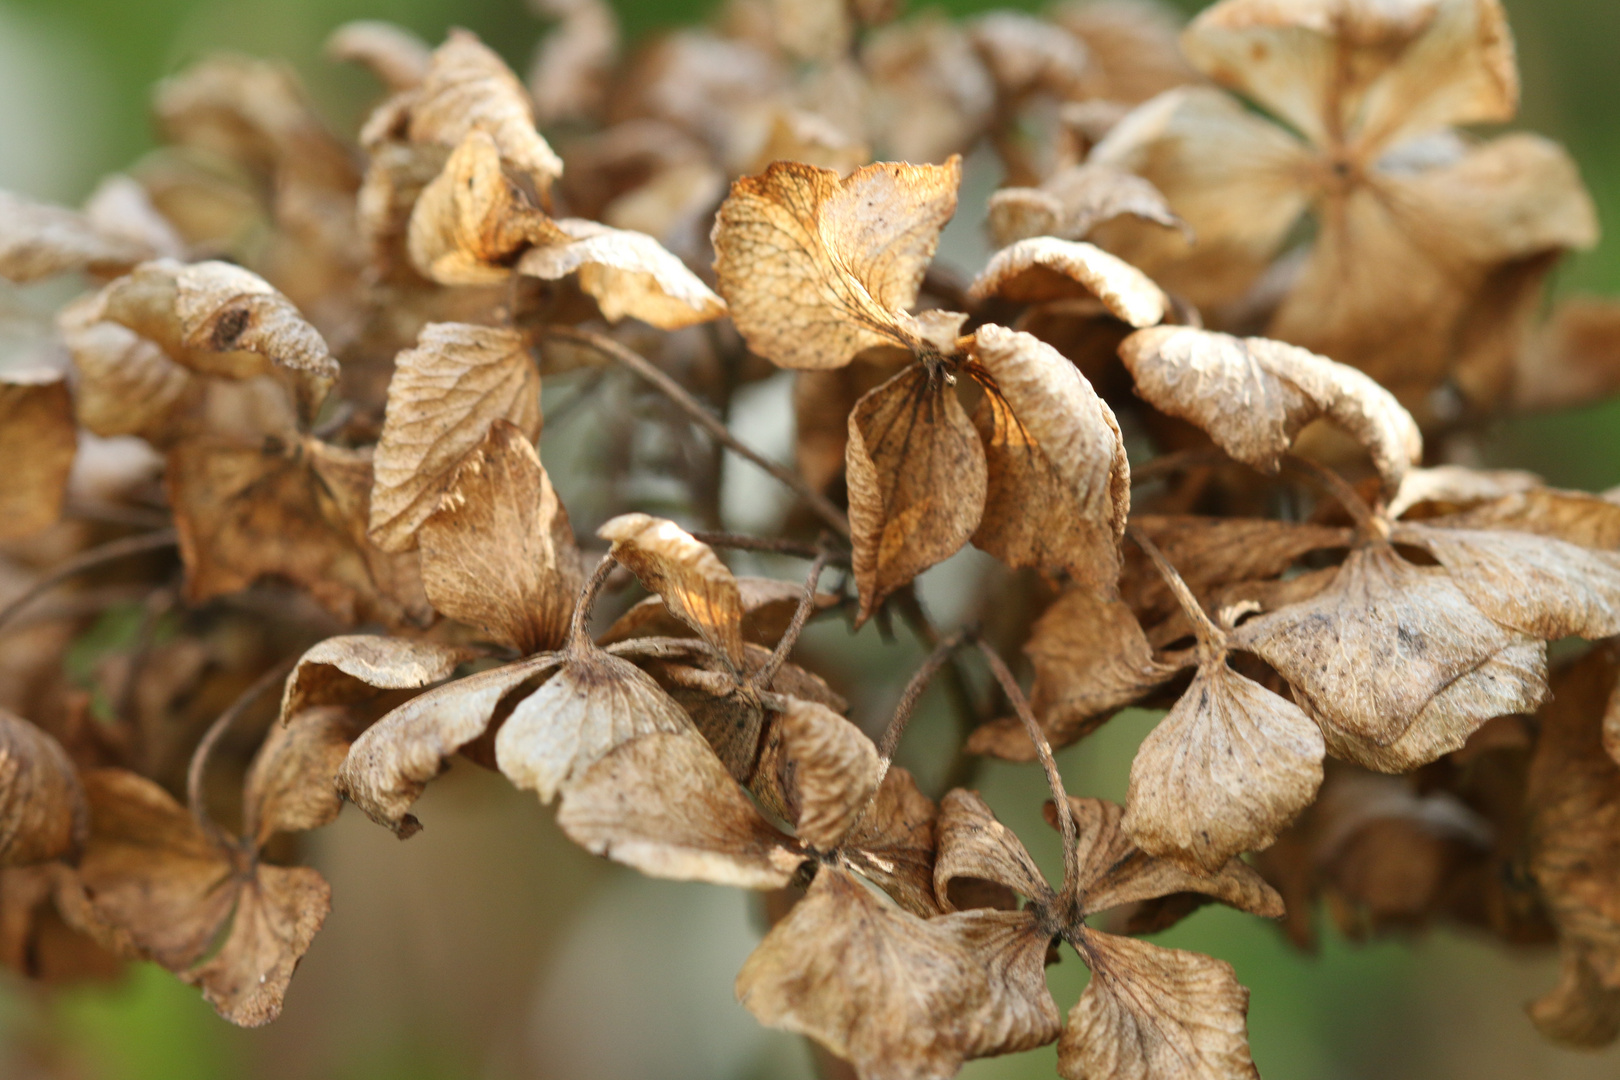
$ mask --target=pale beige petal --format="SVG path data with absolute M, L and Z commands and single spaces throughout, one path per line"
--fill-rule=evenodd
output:
M 149 245 L 132 238 L 107 233 L 82 214 L 65 208 L 34 201 L 0 190 L 0 278 L 22 284 L 74 270 L 85 270 L 99 274 L 117 274 L 159 254 Z
M 485 438 L 492 420 L 507 419 L 533 442 L 540 432 L 539 375 L 522 336 L 513 330 L 459 323 L 431 323 L 422 328 L 416 347 L 398 354 L 389 388 L 387 411 L 375 459 L 376 484 L 371 497 L 370 535 L 383 550 L 403 551 L 415 546 L 416 529 L 437 509 L 440 496 L 460 460 Z
M 1088 161 L 1134 172 L 1158 187 L 1174 213 L 1190 225 L 1197 242 L 1191 245 L 1183 235 L 1151 225 L 1116 237 L 1117 222 L 1100 242 L 1167 288 L 1204 309 L 1242 296 L 1270 264 L 1309 202 L 1299 179 L 1311 156 L 1306 146 L 1274 124 L 1252 114 L 1227 95 L 1208 87 L 1171 91 L 1143 105 L 1120 122 L 1093 150 Z
M 75 767 L 57 740 L 27 721 L 0 708 L 0 865 L 23 865 L 73 855 L 85 839 L 89 823 L 89 812 Z
M 407 811 L 428 783 L 441 773 L 449 756 L 483 734 L 503 698 L 526 682 L 546 678 L 560 663 L 559 656 L 546 654 L 468 677 L 419 696 L 388 714 L 356 739 L 337 775 L 336 790 L 374 820 L 407 837 L 420 829 L 420 823 Z
M 716 219 L 713 238 L 719 292 L 726 298 L 733 321 L 753 351 L 783 367 L 810 369 L 840 367 L 865 348 L 884 343 L 905 344 L 894 325 L 894 312 L 907 310 L 913 303 L 941 231 L 954 212 L 961 166 L 956 158 L 941 166 L 881 163 L 867 166 L 841 180 L 835 172 L 797 163 L 777 162 L 762 174 L 737 180 Z
M 597 536 L 612 543 L 611 554 L 632 571 L 646 588 L 660 596 L 670 611 L 728 657 L 739 670 L 744 664 L 744 652 L 741 632 L 742 600 L 737 580 L 709 546 L 697 540 L 672 521 L 637 513 L 617 516 L 599 528 Z
M 1028 899 L 1050 901 L 1054 894 L 1018 837 L 997 819 L 978 793 L 955 788 L 941 800 L 936 828 L 938 839 L 935 868 L 935 890 L 938 901 L 948 910 L 954 910 L 950 885 L 956 879 L 973 879 L 1003 886 Z
M 974 543 L 1015 567 L 1034 567 L 1052 575 L 1064 570 L 1077 581 L 1110 592 L 1119 579 L 1119 548 L 1130 506 L 1130 474 L 1124 444 L 1113 412 L 1074 365 L 1057 350 L 1033 336 L 989 324 L 975 331 L 973 354 L 992 379 L 976 417 L 987 463 L 987 493 L 981 521 L 973 537 Z
M 74 401 L 78 421 L 95 434 L 107 437 L 136 434 L 162 449 L 184 432 L 186 415 L 199 403 L 204 389 L 192 372 L 169 357 L 160 346 L 119 324 L 107 321 L 81 321 L 73 318 L 75 305 L 61 313 L 58 323 L 78 376 Z
M 1002 247 L 1036 236 L 1050 236 L 1072 241 L 1085 240 L 1099 225 L 1126 216 L 1167 228 L 1185 229 L 1187 225 L 1174 215 L 1163 195 L 1149 180 L 1110 165 L 1089 163 L 1067 167 L 1042 182 L 1039 188 L 1003 188 L 991 195 L 988 205 L 987 227 L 995 246 Z
M 599 651 L 568 657 L 553 678 L 519 702 L 496 736 L 495 753 L 500 770 L 519 788 L 536 791 L 542 802 L 550 803 L 568 781 L 624 743 L 658 732 L 675 733 L 695 731 L 687 714 L 650 677 L 626 661 Z
M 1077 944 L 1092 970 L 1092 979 L 1071 1014 L 1059 1042 L 1059 1075 L 1068 1080 L 1259 1080 L 1251 1057 L 1247 1034 L 1248 991 L 1237 982 L 1231 964 L 1210 957 L 1109 934 L 1086 932 Z
M 602 109 L 611 86 L 621 45 L 619 22 L 613 6 L 605 0 L 540 0 L 530 5 L 561 22 L 550 30 L 537 47 L 528 71 L 527 85 L 540 122 L 549 124 L 561 121 L 591 119 Z
M 433 52 L 429 69 L 410 100 L 408 132 L 412 141 L 433 143 L 449 148 L 457 147 L 475 126 L 489 130 L 504 162 L 530 179 L 541 194 L 563 173 L 563 163 L 536 129 L 527 90 L 495 52 L 469 32 L 457 29 Z
M 580 560 L 568 517 L 529 439 L 514 425 L 498 418 L 490 424 L 488 435 L 463 458 L 449 478 L 436 510 L 422 524 L 418 532 L 423 582 L 429 600 L 442 613 L 482 629 L 492 640 L 514 647 L 525 655 L 562 646 L 583 581 Z
M 1433 503 L 1441 506 L 1462 507 L 1544 487 L 1546 483 L 1536 474 L 1521 470 L 1485 470 L 1456 465 L 1441 465 L 1409 470 L 1399 490 L 1386 506 L 1386 514 L 1392 519 L 1401 517 L 1407 510 L 1424 503 Z
M 368 635 L 346 635 L 326 639 L 303 653 L 284 686 L 281 715 L 284 722 L 305 710 L 322 706 L 351 704 L 371 698 L 383 690 L 419 689 L 451 677 L 457 667 L 478 655 L 475 649 L 434 642 Z
M 0 539 L 24 536 L 48 527 L 60 518 L 67 491 L 68 479 L 77 450 L 77 435 L 71 396 L 62 375 L 50 371 L 12 371 L 0 378 L 0 460 L 8 464 L 0 475 Z
M 744 888 L 771 889 L 787 886 L 803 859 L 788 839 L 767 823 L 703 740 L 691 732 L 659 733 L 631 740 L 581 772 L 563 790 L 557 824 L 573 840 L 595 854 L 623 863 L 651 876 L 679 880 L 698 880 Z
M 420 84 L 427 75 L 433 51 L 423 40 L 410 31 L 394 23 L 380 20 L 356 20 L 339 25 L 325 41 L 325 53 L 330 59 L 359 64 L 369 69 L 388 90 L 396 92 L 412 89 Z
M 1318 728 L 1300 708 L 1228 668 L 1223 659 L 1201 668 L 1183 697 L 1142 743 L 1132 763 L 1123 829 L 1148 853 L 1177 861 L 1199 873 L 1214 874 L 1236 854 L 1270 847 L 1280 831 L 1313 801 L 1323 776 L 1324 742 Z
M 922 365 L 914 365 L 862 397 L 849 417 L 846 456 L 854 571 L 861 602 L 858 622 L 867 619 L 889 594 L 909 583 L 916 575 L 955 553 L 966 543 L 980 523 L 988 486 L 985 447 L 957 398 L 955 388 Z
M 1239 461 L 1273 472 L 1301 429 L 1319 416 L 1333 420 L 1366 447 L 1391 493 L 1398 488 L 1406 470 L 1420 460 L 1423 443 L 1415 421 L 1388 391 L 1360 372 L 1294 346 L 1261 338 L 1243 338 L 1185 327 L 1156 327 L 1136 332 L 1121 345 L 1120 354 L 1135 379 L 1138 394 L 1161 410 L 1200 425 L 1220 447 Z
M 406 238 L 411 264 L 425 277 L 445 285 L 495 285 L 509 280 L 515 260 L 531 245 L 553 236 L 555 231 L 546 215 L 531 205 L 503 171 L 501 155 L 493 136 L 484 128 L 472 128 L 448 158 L 440 172 L 422 190 L 410 214 Z
M 629 316 L 668 331 L 717 319 L 726 312 L 726 304 L 674 255 L 647 234 L 567 217 L 551 224 L 562 235 L 530 250 L 518 261 L 517 272 L 552 281 L 576 274 L 579 287 L 594 298 L 610 323 Z
M 976 302 L 995 295 L 1021 303 L 1036 303 L 1061 299 L 1096 298 L 1112 316 L 1138 329 L 1160 323 L 1170 308 L 1169 299 L 1147 276 L 1123 260 L 1087 243 L 1042 236 L 1016 242 L 998 252 L 971 286 L 968 296 Z

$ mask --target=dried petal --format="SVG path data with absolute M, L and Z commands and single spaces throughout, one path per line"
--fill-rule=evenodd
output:
M 1107 313 L 1137 329 L 1159 324 L 1170 309 L 1169 299 L 1146 275 L 1121 259 L 1093 245 L 1049 236 L 1039 236 L 1018 241 L 998 251 L 973 283 L 968 296 L 977 302 L 994 295 L 1025 304 L 1088 297 L 1101 302 Z
M 1423 445 L 1415 422 L 1389 392 L 1359 372 L 1296 347 L 1264 339 L 1245 339 L 1184 327 L 1158 327 L 1137 332 L 1120 345 L 1120 354 L 1136 381 L 1137 392 L 1157 408 L 1197 424 L 1230 456 L 1258 468 L 1273 472 L 1303 426 L 1321 416 L 1334 421 L 1366 447 L 1389 491 L 1397 490 L 1406 469 L 1420 460 Z
M 60 373 L 10 371 L 0 378 L 0 460 L 8 463 L 0 480 L 0 539 L 25 536 L 50 526 L 61 516 L 69 475 L 78 445 L 71 395 Z
M 474 649 L 431 642 L 367 635 L 345 635 L 326 639 L 306 651 L 299 659 L 284 687 L 281 712 L 283 723 L 308 709 L 331 705 L 348 705 L 376 696 L 379 691 L 393 689 L 418 689 L 450 677 L 458 666 L 478 655 Z
M 950 887 L 953 880 L 964 878 L 990 882 L 1003 886 L 1028 899 L 1050 901 L 1054 895 L 1018 837 L 997 820 L 988 806 L 976 792 L 956 789 L 947 793 L 940 803 L 937 825 L 938 841 L 935 869 L 935 892 L 942 906 L 954 911 Z
M 909 583 L 920 572 L 959 551 L 980 523 L 987 483 L 986 451 L 951 386 L 923 365 L 914 365 L 862 397 L 849 417 L 849 440 L 846 457 L 854 551 L 854 571 L 861 601 L 858 623 L 869 617 L 889 594 Z
M 414 546 L 416 530 L 437 509 L 440 496 L 462 458 L 486 438 L 491 422 L 501 418 L 514 424 L 531 442 L 538 438 L 541 424 L 538 374 L 522 336 L 512 330 L 458 323 L 431 323 L 423 327 L 416 347 L 398 354 L 388 396 L 388 406 L 375 460 L 377 480 L 371 499 L 370 535 L 386 551 L 405 551 Z
M 860 818 L 884 777 L 884 767 L 871 740 L 848 720 L 819 704 L 790 698 L 781 714 L 780 725 L 783 783 L 789 807 L 795 812 L 794 820 L 797 836 L 818 850 L 828 851 L 839 845 Z
M 988 470 L 987 495 L 974 543 L 1015 567 L 1032 566 L 1052 575 L 1066 570 L 1075 580 L 1111 592 L 1119 575 L 1119 546 L 1131 502 L 1129 466 L 1119 428 L 1112 411 L 1077 368 L 1055 349 L 1031 335 L 986 324 L 974 333 L 974 354 L 993 380 L 977 415 Z
M 27 721 L 0 708 L 0 865 L 8 866 L 35 863 L 70 855 L 83 843 L 88 826 L 88 812 L 84 793 L 73 764 L 57 740 Z
M 396 24 L 379 20 L 356 20 L 343 24 L 333 31 L 325 42 L 325 53 L 333 60 L 364 65 L 392 92 L 409 90 L 419 85 L 425 78 L 431 62 L 431 48 L 413 33 Z
M 1078 945 L 1092 970 L 1092 979 L 1070 1015 L 1059 1042 L 1059 1075 L 1069 1080 L 1128 1078 L 1137 1080 L 1251 1080 L 1259 1077 L 1249 1051 L 1246 1026 L 1249 992 L 1237 982 L 1230 963 L 1115 935 L 1087 932 Z
M 612 543 L 610 554 L 633 572 L 647 589 L 658 594 L 672 613 L 729 658 L 735 667 L 742 668 L 744 655 L 741 632 L 742 602 L 737 580 L 708 545 L 699 542 L 673 522 L 638 513 L 622 515 L 604 523 L 596 535 Z
M 429 781 L 441 773 L 449 756 L 484 733 L 503 698 L 526 682 L 547 677 L 561 662 L 554 654 L 545 654 L 471 676 L 423 694 L 388 714 L 356 739 L 336 778 L 337 791 L 377 822 L 408 838 L 421 826 L 407 811 Z
M 334 786 L 335 775 L 364 724 L 342 707 L 326 706 L 301 711 L 271 729 L 248 770 L 243 789 L 244 831 L 256 848 L 262 848 L 277 832 L 299 832 L 321 827 L 336 819 L 343 804 Z
M 872 800 L 843 841 L 842 852 L 845 861 L 867 879 L 877 884 L 905 909 L 926 919 L 941 912 L 934 891 L 935 822 L 936 814 L 933 802 L 921 793 L 909 771 L 893 765 L 887 771 Z
M 1086 164 L 1065 168 L 1043 182 L 1039 188 L 1002 188 L 989 199 L 987 226 L 995 245 L 1000 249 L 1026 239 L 1045 235 L 1071 241 L 1086 240 L 1093 230 L 1105 223 L 1127 216 L 1168 228 L 1186 229 L 1185 223 L 1175 216 L 1160 191 L 1144 178 L 1108 165 Z
M 158 253 L 148 245 L 130 237 L 108 233 L 79 213 L 60 207 L 29 200 L 0 190 L 0 278 L 22 284 L 74 270 L 86 270 L 98 274 L 117 274 Z
M 580 562 L 569 520 L 532 445 L 517 427 L 499 418 L 491 423 L 487 437 L 463 458 L 449 478 L 437 510 L 422 523 L 418 533 L 424 586 L 430 600 L 440 612 L 480 628 L 494 640 L 528 654 L 562 645 L 582 582 Z
M 705 881 L 748 888 L 769 889 L 787 886 L 804 857 L 788 847 L 788 840 L 766 822 L 706 744 L 691 731 L 655 732 L 624 744 L 581 772 L 564 789 L 557 822 L 564 832 L 588 850 L 656 877 Z
M 551 232 L 545 243 L 528 251 L 517 263 L 518 272 L 547 280 L 558 280 L 576 273 L 580 289 L 595 298 L 605 318 L 612 323 L 629 316 L 664 330 L 673 330 L 717 319 L 726 312 L 726 305 L 683 262 L 649 235 L 577 218 L 565 218 L 550 222 Z
M 536 791 L 546 804 L 575 776 L 624 743 L 658 732 L 675 733 L 693 731 L 690 717 L 648 676 L 626 661 L 598 651 L 568 657 L 554 677 L 517 704 L 495 739 L 496 758 L 501 771 L 519 788 Z
M 791 162 L 775 162 L 762 175 L 737 180 L 717 216 L 713 239 L 719 290 L 730 306 L 732 318 L 752 351 L 785 368 L 820 369 L 843 366 L 859 351 L 877 344 L 905 344 L 895 325 L 895 313 L 911 307 L 944 225 L 954 213 L 961 168 L 957 158 L 941 166 L 880 163 L 865 167 L 842 180 L 833 171 Z
M 108 321 L 80 321 L 73 305 L 59 315 L 59 326 L 78 376 L 74 404 L 78 421 L 95 434 L 105 437 L 136 435 L 163 449 L 184 433 L 186 414 L 199 403 L 204 388 L 189 370 L 169 357 L 160 346 L 120 324 Z
M 472 128 L 450 156 L 439 173 L 422 191 L 410 216 L 406 244 L 412 263 L 423 276 L 446 285 L 500 284 L 510 279 L 513 262 L 526 248 L 554 234 L 548 217 L 533 207 L 503 172 L 501 156 L 493 136 L 483 128 Z
M 238 890 L 229 933 L 217 953 L 207 962 L 182 974 L 185 981 L 201 986 L 204 998 L 226 1019 L 242 1027 L 259 1027 L 278 1018 L 287 987 L 297 966 L 331 909 L 331 888 L 319 873 L 311 868 L 261 865 Z
M 620 46 L 619 22 L 612 6 L 604 0 L 540 0 L 532 6 L 562 20 L 538 46 L 529 70 L 528 86 L 540 122 L 591 118 L 599 111 L 609 88 Z

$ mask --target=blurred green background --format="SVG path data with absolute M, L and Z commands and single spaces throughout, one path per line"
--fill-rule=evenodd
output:
M 260 1032 L 230 1029 L 188 987 L 148 964 L 117 985 L 43 996 L 0 975 L 0 1075 L 39 1061 L 53 1080 L 211 1080 L 234 1077 L 339 1080 L 796 1080 L 812 1075 L 802 1041 L 760 1028 L 732 1001 L 731 978 L 761 932 L 752 897 L 727 890 L 650 881 L 588 857 L 555 831 L 550 812 L 482 770 L 460 766 L 430 790 L 418 809 L 428 829 L 405 846 L 352 812 L 311 840 L 311 858 L 334 885 L 335 909 L 295 980 L 282 1019 Z M 436 41 L 450 24 L 471 27 L 522 71 L 542 26 L 518 0 L 0 0 L 0 187 L 75 204 L 103 173 L 123 166 L 152 145 L 145 100 L 151 82 L 220 47 L 292 60 L 338 131 L 352 131 L 377 91 L 367 75 L 323 61 L 319 47 L 332 27 L 355 17 L 391 18 Z M 1552 1048 L 1538 1040 L 1519 1006 L 1552 985 L 1556 963 L 1549 953 L 1515 954 L 1452 932 L 1358 947 L 1328 936 L 1319 956 L 1294 954 L 1271 927 L 1231 912 L 1205 910 L 1160 940 L 1228 958 L 1250 989 L 1253 1053 L 1267 1080 L 1541 1080 L 1620 1077 L 1620 1049 L 1590 1056 Z M 1620 4 L 1613 0 L 1508 0 L 1526 85 L 1522 124 L 1565 142 L 1581 165 L 1607 227 L 1620 224 L 1620 141 L 1612 132 L 1619 101 Z M 1620 413 L 1603 405 L 1577 414 L 1503 422 L 1482 441 L 1485 461 L 1534 468 L 1558 484 L 1599 489 L 1620 483 Z M 1122 799 L 1130 754 L 1155 717 L 1131 712 L 1061 758 L 1072 792 Z M 1057 846 L 1036 812 L 1043 791 L 1033 770 L 991 765 L 980 782 L 989 800 L 1052 867 Z M 819 627 L 806 642 L 894 691 L 919 657 L 903 645 L 848 651 L 841 627 Z M 1609 242 L 1563 267 L 1555 291 L 1620 294 L 1620 243 Z M 627 31 L 638 36 L 702 16 L 705 0 L 619 0 Z M 1053 1076 L 1051 1050 L 969 1065 L 969 1080 Z M 1085 972 L 1071 954 L 1050 975 L 1061 1008 L 1077 1000 Z M 925 781 L 937 778 L 938 762 L 910 760 Z M 935 707 L 922 713 L 919 727 L 949 723 Z M 992 5 L 959 0 L 942 6 L 961 13 Z M 875 717 L 893 698 L 865 703 Z

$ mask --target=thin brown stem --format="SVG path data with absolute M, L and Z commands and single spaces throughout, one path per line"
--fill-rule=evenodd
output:
M 796 609 L 789 626 L 766 663 L 750 677 L 750 683 L 757 688 L 768 687 L 796 644 L 814 608 L 820 578 L 827 565 L 827 555 L 824 550 L 813 562 L 805 583 L 805 592 Z
M 905 688 L 888 725 L 878 745 L 879 755 L 886 763 L 892 759 L 917 704 L 933 678 L 950 660 L 967 639 L 969 632 L 964 629 L 956 631 L 940 640 Z
M 201 829 L 222 846 L 232 846 L 238 843 L 211 819 L 203 790 L 207 765 L 217 744 L 232 724 L 266 693 L 283 682 L 299 658 L 295 655 L 284 659 L 259 677 L 213 722 L 195 748 L 188 766 L 186 790 L 188 807 L 194 820 Z M 251 835 L 250 823 L 244 834 Z M 244 813 L 252 815 L 249 807 Z
M 979 712 L 974 700 L 972 688 L 960 658 L 953 653 L 946 674 L 946 688 L 955 711 L 963 743 L 979 721 Z M 899 611 L 913 633 L 925 647 L 934 648 L 940 644 L 941 639 L 916 594 L 914 586 L 909 585 L 894 594 L 891 601 Z
M 998 653 L 981 637 L 975 635 L 974 642 L 986 660 L 993 676 L 999 684 L 1022 722 L 1040 758 L 1055 805 L 1064 845 L 1064 883 L 1061 895 L 1070 898 L 1075 897 L 1079 882 L 1078 829 L 1049 742 L 1035 717 L 1024 693 Z
M 589 632 L 590 616 L 607 577 L 618 564 L 616 559 L 610 554 L 604 556 L 595 568 L 583 588 L 571 618 L 568 648 L 570 652 L 582 652 L 594 647 Z
M 175 546 L 178 542 L 178 532 L 171 528 L 112 541 L 78 554 L 55 567 L 0 611 L 0 628 L 31 602 L 65 580 L 118 560 Z
M 1202 649 L 1224 648 L 1226 635 L 1207 614 L 1179 573 L 1169 562 L 1155 543 L 1137 526 L 1129 525 L 1126 534 L 1149 558 L 1177 601 L 1183 612 L 1192 624 Z
M 847 517 L 826 497 L 809 486 L 797 473 L 774 461 L 738 440 L 725 424 L 675 380 L 641 355 L 618 342 L 601 334 L 573 327 L 554 326 L 546 328 L 545 334 L 593 349 L 629 369 L 651 384 L 685 412 L 689 418 L 727 448 L 768 473 L 798 494 L 821 518 L 841 536 L 847 539 L 851 536 Z
M 1133 466 L 1130 479 L 1133 486 L 1161 478 L 1166 475 L 1198 468 L 1230 463 L 1234 460 L 1223 452 L 1214 448 L 1177 451 L 1160 456 L 1138 466 Z
M 1283 465 L 1291 471 L 1312 480 L 1337 500 L 1354 520 L 1359 531 L 1365 536 L 1387 537 L 1389 533 L 1388 523 L 1367 502 L 1352 485 L 1336 472 L 1306 458 L 1290 454 L 1283 458 Z
M 690 535 L 702 542 L 714 547 L 782 555 L 811 560 L 824 558 L 829 565 L 848 566 L 851 557 L 847 551 L 834 551 L 825 544 L 723 532 L 692 531 Z

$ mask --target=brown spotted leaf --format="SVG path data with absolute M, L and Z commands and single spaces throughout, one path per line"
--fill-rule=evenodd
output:
M 515 425 L 499 419 L 491 423 L 487 437 L 464 457 L 448 480 L 437 509 L 418 529 L 423 581 L 428 598 L 440 612 L 482 629 L 492 640 L 513 647 L 526 655 L 562 645 L 583 578 L 570 522 L 531 443 Z
M 484 733 L 504 699 L 525 683 L 548 677 L 562 662 L 556 654 L 542 654 L 517 663 L 476 674 L 425 693 L 389 713 L 356 739 L 337 775 L 336 790 L 375 821 L 408 838 L 420 828 L 420 824 L 408 811 L 428 783 L 441 773 L 449 757 Z
M 719 290 L 750 349 L 782 367 L 806 369 L 840 368 L 862 349 L 881 344 L 907 344 L 894 319 L 912 305 L 943 228 L 955 210 L 961 162 L 955 157 L 942 166 L 881 163 L 867 166 L 842 179 L 833 171 L 797 163 L 777 162 L 760 175 L 739 179 L 718 214 L 713 237 Z
M 613 228 L 583 219 L 565 218 L 550 222 L 550 231 L 544 243 L 530 249 L 517 263 L 518 272 L 546 280 L 558 280 L 574 274 L 581 289 L 594 298 L 609 323 L 631 316 L 663 330 L 673 330 L 717 319 L 726 312 L 726 304 L 674 255 L 650 235 L 632 230 Z
M 76 769 L 59 743 L 42 729 L 0 708 L 0 865 L 10 866 L 36 863 L 72 855 L 85 840 L 88 824 L 88 809 Z
M 1422 441 L 1414 420 L 1389 392 L 1361 373 L 1294 346 L 1259 338 L 1244 339 L 1186 327 L 1157 327 L 1136 332 L 1121 345 L 1120 354 L 1135 381 L 1138 394 L 1160 410 L 1199 425 L 1228 455 L 1265 471 L 1274 471 L 1302 427 L 1321 416 L 1333 421 L 1365 446 L 1390 492 L 1396 491 L 1406 470 L 1421 458 Z
M 744 660 L 741 630 L 742 602 L 737 580 L 709 546 L 697 540 L 673 522 L 639 513 L 616 516 L 598 529 L 597 536 L 612 543 L 611 555 L 634 573 L 645 587 L 662 598 L 670 613 L 692 628 L 740 669 Z
M 1313 801 L 1323 776 L 1324 742 L 1318 727 L 1299 707 L 1230 669 L 1222 656 L 1202 665 L 1187 691 L 1142 743 L 1132 763 L 1123 829 L 1148 853 L 1181 862 L 1198 873 L 1215 874 L 1235 855 L 1269 847 L 1282 829 Z
M 422 328 L 416 347 L 398 354 L 389 388 L 387 409 L 375 461 L 377 480 L 371 496 L 370 536 L 386 551 L 403 551 L 415 546 L 415 531 L 438 509 L 439 499 L 460 461 L 486 438 L 492 420 L 507 419 L 532 442 L 540 432 L 539 376 L 522 336 L 512 330 L 458 323 L 431 323 Z
M 1018 241 L 998 251 L 971 286 L 968 296 L 977 303 L 993 295 L 1021 303 L 1082 299 L 1098 301 L 1103 312 L 1138 330 L 1160 323 L 1170 310 L 1170 300 L 1150 278 L 1123 260 L 1089 243 L 1040 236 Z
M 987 324 L 975 332 L 973 354 L 991 377 L 976 419 L 983 442 L 988 474 L 984 511 L 973 537 L 975 544 L 1015 567 L 1034 567 L 1052 575 L 1064 570 L 1076 580 L 1108 592 L 1113 590 L 1119 574 L 1119 546 L 1130 504 L 1129 466 L 1119 428 L 1112 411 L 1077 368 L 1055 349 L 1031 335 Z
M 72 401 L 66 382 L 59 373 L 12 371 L 0 378 L 0 460 L 8 464 L 0 478 L 0 538 L 25 537 L 59 520 L 78 443 Z
M 955 388 L 924 365 L 914 365 L 862 397 L 849 417 L 849 440 L 846 457 L 854 551 L 854 571 L 861 601 L 859 620 L 867 619 L 890 593 L 908 584 L 917 574 L 959 551 L 979 525 L 987 494 L 986 450 L 956 396 Z

